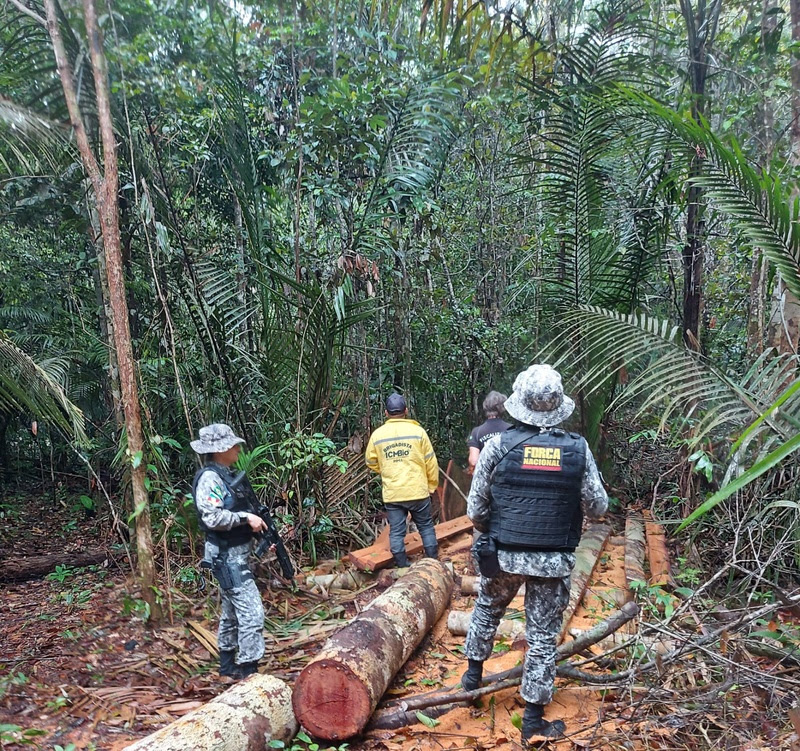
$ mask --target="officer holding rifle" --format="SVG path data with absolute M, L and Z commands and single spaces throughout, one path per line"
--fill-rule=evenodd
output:
M 193 494 L 199 526 L 206 536 L 204 566 L 212 569 L 221 589 L 221 613 L 217 636 L 220 660 L 219 675 L 240 679 L 257 672 L 258 664 L 264 653 L 264 607 L 248 561 L 253 539 L 260 533 L 268 532 L 268 525 L 252 505 L 252 489 L 244 476 L 236 476 L 231 468 L 237 460 L 243 440 L 227 425 L 215 423 L 201 428 L 198 439 L 191 442 L 192 449 L 202 457 L 203 465 L 194 477 Z

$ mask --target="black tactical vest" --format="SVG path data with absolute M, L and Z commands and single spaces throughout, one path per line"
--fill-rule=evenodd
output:
M 214 530 L 205 525 L 197 508 L 196 497 L 197 488 L 200 477 L 207 470 L 212 470 L 220 477 L 227 492 L 223 504 L 224 509 L 234 512 L 252 512 L 250 505 L 246 499 L 232 489 L 231 485 L 234 475 L 228 468 L 216 463 L 209 463 L 198 470 L 193 481 L 193 489 L 192 493 L 197 514 L 199 528 L 204 532 L 208 540 L 221 547 L 231 547 L 248 543 L 253 538 L 253 532 L 248 524 L 236 526 L 229 530 Z
M 580 539 L 582 524 L 581 488 L 586 464 L 585 443 L 579 435 L 554 429 L 539 432 L 528 427 L 518 427 L 502 433 L 501 446 L 508 452 L 495 468 L 491 487 L 492 497 L 491 533 L 502 549 L 519 550 L 574 551 Z

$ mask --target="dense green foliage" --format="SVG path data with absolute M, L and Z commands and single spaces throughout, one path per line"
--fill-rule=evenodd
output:
M 488 389 L 510 390 L 516 372 L 540 356 L 559 360 L 580 404 L 580 426 L 601 452 L 604 421 L 624 398 L 645 408 L 639 413 L 718 466 L 706 479 L 729 479 L 796 437 L 793 391 L 779 404 L 780 418 L 761 417 L 793 385 L 795 362 L 765 383 L 752 375 L 772 368 L 763 326 L 753 335 L 747 324 L 767 302 L 777 268 L 790 291 L 800 293 L 796 211 L 788 204 L 796 179 L 789 138 L 791 41 L 787 6 L 745 2 L 718 5 L 705 91 L 692 93 L 693 61 L 681 6 L 623 2 L 539 7 L 380 0 L 219 5 L 128 0 L 102 11 L 122 174 L 119 200 L 129 304 L 157 516 L 172 514 L 181 503 L 180 481 L 192 473 L 187 441 L 201 423 L 228 420 L 256 446 L 266 482 L 287 499 L 287 514 L 325 532 L 335 527 L 319 493 L 319 473 L 334 449 L 381 421 L 383 397 L 394 387 L 406 393 L 442 459 L 465 456 L 464 440 Z M 67 448 L 74 413 L 59 388 L 83 411 L 88 439 L 80 448 L 97 472 L 109 468 L 123 438 L 115 411 L 114 372 L 92 202 L 69 128 L 47 33 L 33 18 L 6 4 L 0 28 L 0 249 L 0 344 L 39 363 L 43 394 L 28 402 L 6 387 L 20 361 L 0 364 L 0 458 L 19 471 L 50 441 L 61 469 L 76 459 Z M 699 342 L 681 335 L 686 293 L 685 270 L 689 205 L 701 206 L 700 240 L 704 275 Z M 63 24 L 86 118 L 93 124 L 94 101 L 78 7 L 63 5 Z M 780 507 L 782 529 L 796 528 L 796 508 Z M 50 432 L 26 430 L 34 417 L 52 419 Z M 732 448 L 736 436 L 754 420 L 762 428 Z M 763 255 L 770 265 L 753 291 Z M 696 483 L 685 502 L 696 508 Z

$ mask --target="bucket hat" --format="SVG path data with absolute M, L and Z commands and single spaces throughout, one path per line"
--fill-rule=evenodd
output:
M 573 413 L 575 406 L 574 400 L 565 395 L 560 374 L 550 366 L 538 364 L 530 367 L 518 375 L 514 382 L 512 395 L 507 399 L 504 406 L 507 413 L 515 419 L 524 424 L 540 427 L 552 427 L 559 424 Z
M 190 442 L 191 447 L 197 454 L 220 453 L 226 451 L 237 444 L 245 443 L 245 440 L 237 436 L 234 432 L 231 427 L 226 424 L 216 423 L 200 428 L 198 439 Z

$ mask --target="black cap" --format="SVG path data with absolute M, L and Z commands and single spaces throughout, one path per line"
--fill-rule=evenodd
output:
M 386 412 L 390 414 L 398 414 L 404 412 L 406 409 L 406 401 L 404 397 L 397 393 L 393 393 L 386 399 L 385 406 Z

